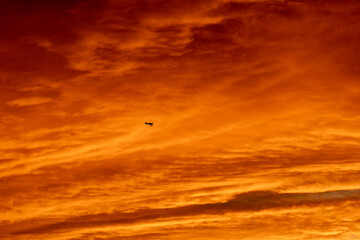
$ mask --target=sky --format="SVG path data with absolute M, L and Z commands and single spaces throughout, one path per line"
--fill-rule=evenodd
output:
M 360 240 L 360 2 L 356 0 L 40 0 L 1 0 L 0 8 L 0 239 L 9 240 L 184 240 L 255 240 L 259 239 L 314 240 Z M 143 122 L 155 122 L 152 128 Z

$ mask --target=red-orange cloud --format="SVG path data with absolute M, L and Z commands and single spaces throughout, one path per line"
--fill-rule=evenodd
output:
M 360 236 L 358 228 L 359 150 L 360 143 L 359 88 L 359 2 L 349 0 L 227 1 L 127 0 L 26 1 L 1 1 L 0 8 L 0 155 L 0 239 L 270 239 L 347 239 Z M 145 121 L 155 122 L 153 127 L 144 126 Z

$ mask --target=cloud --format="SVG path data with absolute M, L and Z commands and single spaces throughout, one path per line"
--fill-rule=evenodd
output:
M 113 213 L 109 214 L 105 213 L 93 215 L 87 215 L 70 218 L 63 222 L 59 222 L 47 225 L 43 225 L 35 228 L 15 231 L 13 234 L 36 234 L 67 229 L 84 228 L 117 224 L 127 224 L 166 218 L 170 218 L 188 216 L 222 214 L 229 212 L 254 211 L 276 208 L 286 208 L 304 206 L 311 206 L 335 204 L 347 201 L 358 201 L 360 198 L 360 190 L 357 189 L 353 190 L 348 190 L 334 191 L 315 193 L 287 193 L 265 192 L 250 192 L 237 195 L 232 199 L 226 202 L 222 203 L 205 204 L 191 205 L 182 207 L 161 209 L 145 209 L 127 213 Z
M 17 99 L 7 102 L 7 105 L 13 107 L 17 107 L 32 106 L 47 103 L 51 102 L 52 100 L 51 98 L 41 97 L 34 97 L 32 98 L 23 98 Z
M 111 1 L 16 1 L 1 1 L 0 12 L 0 109 L 2 113 L 0 120 L 0 203 L 2 227 L 7 233 L 26 232 L 30 234 L 11 235 L 8 239 L 53 238 L 56 232 L 58 239 L 115 238 L 119 227 L 131 229 L 128 238 L 149 238 L 161 232 L 160 239 L 264 239 L 268 238 L 339 239 L 347 231 L 357 231 L 353 225 L 358 194 L 359 182 L 357 177 L 359 169 L 359 62 L 359 3 L 355 1 L 326 0 L 320 1 L 297 0 L 279 1 L 169 1 L 159 0 Z M 143 121 L 155 121 L 156 128 L 144 128 Z M 295 211 L 293 218 L 283 211 Z M 294 231 L 290 235 L 283 225 Z M 346 205 L 349 199 L 355 206 Z M 234 220 L 225 220 L 233 214 Z M 317 224 L 306 227 L 312 221 Z

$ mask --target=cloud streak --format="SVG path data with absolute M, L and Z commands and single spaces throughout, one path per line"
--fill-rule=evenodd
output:
M 287 193 L 265 192 L 249 192 L 236 195 L 234 198 L 222 203 L 200 204 L 174 208 L 156 209 L 147 209 L 126 213 L 117 213 L 105 214 L 87 215 L 75 217 L 62 222 L 41 226 L 36 228 L 17 231 L 11 234 L 36 234 L 67 229 L 82 228 L 87 228 L 110 225 L 123 224 L 134 224 L 138 222 L 148 221 L 165 218 L 185 217 L 200 215 L 221 215 L 230 212 L 257 211 L 275 208 L 286 208 L 304 206 L 309 206 L 337 204 L 347 201 L 359 201 L 360 197 L 360 190 L 345 190 L 314 193 Z
M 51 98 L 47 98 L 43 97 L 45 98 L 26 98 L 16 99 L 12 101 L 8 102 L 7 101 L 7 105 L 15 107 L 19 107 L 28 106 L 37 105 L 51 102 L 52 100 Z

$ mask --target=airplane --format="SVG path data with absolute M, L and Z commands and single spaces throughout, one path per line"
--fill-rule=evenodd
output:
M 149 122 L 145 122 L 145 124 L 150 126 L 151 127 L 152 127 L 154 123 L 152 122 L 147 123 Z

